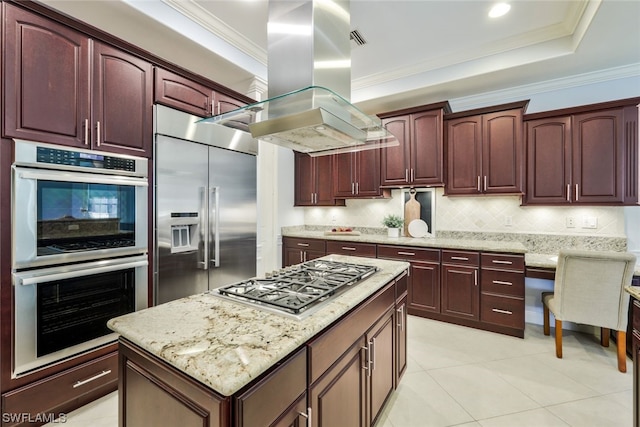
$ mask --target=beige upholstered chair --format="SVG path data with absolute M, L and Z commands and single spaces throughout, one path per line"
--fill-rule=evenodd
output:
M 544 318 L 544 335 L 550 335 L 549 320 L 549 309 L 555 316 L 555 334 L 556 356 L 562 359 L 562 322 L 566 321 L 594 326 L 601 328 L 601 345 L 609 346 L 609 329 L 617 330 L 617 344 L 618 368 L 620 372 L 626 372 L 626 331 L 628 318 L 629 294 L 624 291 L 624 287 L 630 285 L 633 276 L 636 259 L 632 253 L 574 250 L 564 250 L 559 253 L 554 286 L 554 292 L 542 292 Z

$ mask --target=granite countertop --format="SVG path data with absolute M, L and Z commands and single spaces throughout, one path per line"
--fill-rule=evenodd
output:
M 406 237 L 391 238 L 385 235 L 381 234 L 341 235 L 328 235 L 320 231 L 297 230 L 291 231 L 283 232 L 283 236 L 289 237 L 308 238 L 354 242 L 383 244 L 409 246 L 467 250 L 490 251 L 517 253 L 524 253 L 528 251 L 522 243 L 513 241 L 501 241 L 445 238 L 431 237 L 420 238 Z
M 627 286 L 626 288 L 625 286 L 625 291 L 629 293 L 632 297 L 638 300 L 640 300 L 640 286 Z
M 273 365 L 291 353 L 344 314 L 359 304 L 409 267 L 407 262 L 357 257 L 330 255 L 322 259 L 327 259 L 375 266 L 379 268 L 378 272 L 342 294 L 302 321 L 226 300 L 210 293 L 200 294 L 170 302 L 112 319 L 108 323 L 108 327 L 128 340 L 211 388 L 223 396 L 230 396 L 255 379 Z

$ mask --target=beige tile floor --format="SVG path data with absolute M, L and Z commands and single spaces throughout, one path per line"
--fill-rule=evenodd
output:
M 410 316 L 408 323 L 408 368 L 397 391 L 393 395 L 376 427 L 431 427 L 449 426 L 472 427 L 632 427 L 632 364 L 629 358 L 626 374 L 618 373 L 614 343 L 608 348 L 600 347 L 598 336 L 569 331 L 564 331 L 564 359 L 556 359 L 553 337 L 544 337 L 541 326 L 527 324 L 525 340 Z M 117 427 L 117 393 L 113 393 L 68 415 L 66 427 Z

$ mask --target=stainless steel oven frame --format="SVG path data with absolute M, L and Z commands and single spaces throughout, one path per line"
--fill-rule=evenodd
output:
M 113 333 L 100 337 L 39 357 L 37 355 L 37 304 L 36 297 L 38 285 L 43 283 L 129 269 L 134 268 L 135 288 L 135 311 L 147 308 L 148 294 L 148 258 L 146 254 L 130 257 L 104 260 L 38 269 L 13 273 L 14 305 L 13 350 L 13 369 L 12 376 L 16 378 L 82 353 L 117 341 L 117 334 Z
M 41 147 L 97 155 L 94 151 L 78 149 L 66 149 L 62 147 L 19 140 L 15 140 L 16 152 L 12 172 L 12 268 L 15 270 L 74 262 L 82 262 L 97 259 L 148 253 L 148 180 L 147 159 L 108 153 L 100 153 L 110 157 L 135 160 L 135 170 L 129 171 L 102 169 L 94 169 L 78 166 L 37 163 L 37 148 Z M 80 251 L 39 256 L 37 252 L 37 180 L 130 186 L 135 187 L 135 244 L 131 246 L 115 248 Z

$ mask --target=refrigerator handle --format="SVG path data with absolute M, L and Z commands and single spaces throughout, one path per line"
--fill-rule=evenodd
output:
M 219 252 L 220 252 L 219 227 L 220 220 L 219 207 L 219 195 L 220 187 L 216 186 L 210 188 L 209 193 L 209 226 L 213 233 L 212 239 L 213 243 L 213 252 L 211 256 L 212 267 L 219 267 L 220 263 Z
M 202 261 L 198 261 L 198 268 L 202 268 L 204 270 L 208 270 L 209 264 L 209 227 L 207 211 L 209 202 L 208 199 L 208 193 L 206 187 L 200 187 L 200 199 L 201 205 L 200 220 L 200 224 L 201 234 L 203 238 L 203 252 Z

